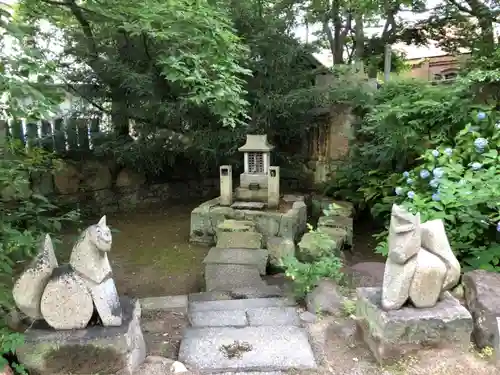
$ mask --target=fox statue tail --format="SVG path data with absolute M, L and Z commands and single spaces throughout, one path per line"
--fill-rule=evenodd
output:
M 39 248 L 38 254 L 27 269 L 21 275 L 17 280 L 13 289 L 13 297 L 16 304 L 21 311 L 29 317 L 36 320 L 43 318 L 40 309 L 40 304 L 42 295 L 51 276 L 54 270 L 59 266 L 55 255 L 52 241 L 48 233 L 41 242 Z

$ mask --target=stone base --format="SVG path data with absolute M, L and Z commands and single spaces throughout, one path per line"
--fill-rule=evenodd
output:
M 96 326 L 81 330 L 65 331 L 57 331 L 53 329 L 44 327 L 44 322 L 36 323 L 25 332 L 25 344 L 17 350 L 18 359 L 29 371 L 33 375 L 45 375 L 90 374 L 109 375 L 118 373 L 122 375 L 131 375 L 141 364 L 144 360 L 146 355 L 145 343 L 140 325 L 141 308 L 138 301 L 122 297 L 121 301 L 123 312 L 123 324 L 119 327 L 106 327 Z
M 470 339 L 473 328 L 472 318 L 469 312 L 450 294 L 446 292 L 443 299 L 431 308 L 424 308 L 404 307 L 400 310 L 384 311 L 381 307 L 381 288 L 357 288 L 357 305 L 358 332 L 370 349 L 378 362 L 384 365 L 396 362 L 406 355 L 425 347 L 451 347 L 466 351 L 470 344 Z
M 219 248 L 213 247 L 209 252 L 203 261 L 203 264 L 232 264 L 253 266 L 258 269 L 261 275 L 265 275 L 268 258 L 268 251 L 264 249 L 227 248 Z
M 287 325 L 270 326 L 224 327 L 187 328 L 179 350 L 179 360 L 189 368 L 200 373 L 251 372 L 314 370 L 318 367 L 312 350 L 308 340 L 308 334 L 303 328 Z M 223 348 L 235 344 L 235 340 L 244 343 L 250 350 L 240 352 L 234 357 L 229 357 Z M 233 313 L 229 315 L 235 321 L 238 314 Z M 244 319 L 246 314 L 241 314 L 240 318 Z M 221 313 L 220 317 L 225 318 Z
M 216 233 L 218 225 L 228 219 L 243 220 L 248 220 L 255 223 L 256 231 L 262 234 L 265 242 L 270 237 L 279 237 L 294 240 L 298 240 L 301 235 L 306 231 L 307 219 L 307 207 L 303 201 L 303 197 L 297 196 L 297 200 L 292 204 L 292 208 L 285 213 L 272 210 L 256 210 L 234 209 L 230 207 L 220 206 L 218 197 L 202 204 L 193 210 L 191 214 L 190 241 L 194 243 L 205 244 L 211 246 L 215 244 L 214 237 Z
M 252 190 L 248 188 L 239 187 L 235 189 L 234 196 L 235 200 L 243 201 L 256 202 L 263 202 L 267 203 L 268 199 L 268 188 L 262 188 L 258 190 Z

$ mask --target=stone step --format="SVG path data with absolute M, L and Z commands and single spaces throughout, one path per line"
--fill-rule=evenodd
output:
M 226 327 L 196 328 L 188 328 L 181 343 L 179 353 L 179 360 L 188 367 L 200 372 L 206 373 L 265 371 L 308 370 L 313 370 L 318 367 L 311 347 L 308 341 L 308 334 L 304 329 L 294 326 L 259 326 L 255 327 L 234 328 Z
M 265 308 L 253 308 L 245 310 L 221 310 L 199 311 L 190 312 L 188 316 L 190 324 L 194 327 L 234 327 L 257 326 L 277 326 L 281 325 L 300 326 L 301 322 L 297 311 L 295 307 L 267 307 Z
M 223 300 L 250 299 L 259 298 L 282 297 L 285 293 L 281 287 L 277 285 L 264 285 L 260 286 L 249 286 L 234 288 L 232 290 L 222 291 L 217 291 L 193 293 L 188 295 L 188 301 L 191 302 L 214 301 Z
M 188 303 L 195 302 L 218 301 L 223 300 L 229 300 L 233 299 L 228 291 L 212 291 L 208 292 L 204 292 L 192 293 L 188 295 Z
M 218 232 L 217 235 L 217 243 L 216 247 L 221 248 L 234 248 L 257 249 L 261 249 L 263 244 L 263 237 L 261 233 L 255 232 Z
M 265 249 L 256 249 L 234 248 L 222 248 L 212 247 L 203 261 L 204 264 L 232 264 L 254 266 L 258 269 L 261 275 L 265 275 L 269 252 Z
M 282 307 L 295 306 L 295 300 L 288 298 L 256 298 L 254 299 L 221 300 L 215 301 L 193 302 L 189 302 L 189 312 L 208 311 L 240 310 L 244 310 L 260 308 L 275 307 Z
M 217 225 L 217 233 L 224 232 L 255 232 L 255 223 L 250 220 L 241 220 L 227 219 Z
M 230 296 L 234 299 L 244 299 L 265 298 L 280 297 L 284 296 L 284 292 L 282 288 L 277 285 L 269 285 L 265 285 L 252 287 L 250 286 L 235 288 L 229 291 Z
M 249 326 L 301 326 L 301 321 L 299 315 L 295 307 L 267 307 L 265 308 L 260 308 L 248 309 L 246 312 Z
M 267 285 L 260 276 L 260 272 L 255 266 L 232 264 L 205 264 L 205 288 L 207 292 L 216 291 L 228 291 L 236 288 L 249 287 L 262 287 Z

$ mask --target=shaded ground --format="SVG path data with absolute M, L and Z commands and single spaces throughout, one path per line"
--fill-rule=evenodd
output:
M 310 326 L 314 338 L 319 344 L 317 348 L 323 358 L 323 363 L 319 372 L 320 375 L 451 375 L 463 374 L 486 375 L 500 375 L 500 370 L 486 359 L 482 358 L 473 350 L 466 352 L 448 349 L 432 349 L 422 350 L 414 356 L 410 356 L 399 362 L 392 365 L 383 367 L 378 365 L 364 343 L 356 336 L 355 324 L 353 320 L 349 319 L 329 317 L 323 317 L 316 323 Z
M 108 225 L 114 230 L 113 237 L 113 246 L 109 256 L 112 264 L 117 289 L 120 293 L 137 297 L 148 297 L 185 294 L 199 291 L 201 287 L 202 276 L 202 261 L 208 251 L 207 247 L 189 244 L 190 214 L 192 209 L 196 207 L 198 202 L 187 204 L 181 204 L 152 211 L 114 214 L 108 215 L 107 220 Z M 58 257 L 61 263 L 67 261 L 72 247 L 77 235 L 77 230 L 72 230 L 65 236 L 62 246 L 59 246 Z M 96 222 L 98 219 L 88 220 L 87 225 Z
M 347 262 L 351 265 L 360 262 L 376 262 L 378 261 L 385 262 L 385 258 L 379 254 L 374 252 L 378 241 L 372 236 L 381 232 L 381 228 L 374 224 L 372 219 L 367 212 L 367 214 L 360 217 L 354 221 L 353 245 L 351 251 L 346 252 L 346 256 Z
M 188 325 L 188 321 L 186 315 L 182 313 L 170 311 L 148 311 L 142 313 L 141 322 L 141 326 L 143 331 L 143 335 L 147 345 L 148 355 L 159 356 L 177 359 L 178 353 L 183 333 L 183 329 Z

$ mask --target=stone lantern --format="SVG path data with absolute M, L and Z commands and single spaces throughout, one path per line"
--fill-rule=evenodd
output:
M 268 184 L 267 177 L 270 165 L 270 153 L 274 147 L 269 144 L 267 140 L 267 135 L 247 135 L 247 139 L 245 145 L 241 146 L 238 150 L 244 153 L 244 172 L 240 176 L 240 187 L 245 188 L 253 188 L 252 190 L 266 189 Z

